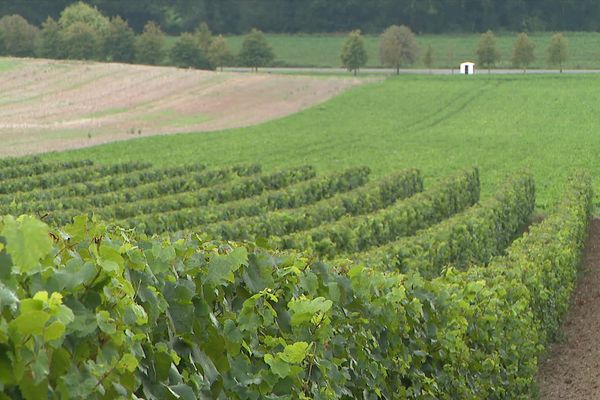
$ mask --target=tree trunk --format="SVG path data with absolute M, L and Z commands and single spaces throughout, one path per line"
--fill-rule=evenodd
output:
M 353 75 L 356 76 L 357 74 L 357 69 L 354 69 L 353 71 Z
M 398 65 L 396 68 L 396 75 L 400 75 L 399 74 L 400 67 Z

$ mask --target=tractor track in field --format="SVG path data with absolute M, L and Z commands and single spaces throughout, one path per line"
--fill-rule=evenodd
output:
M 590 222 L 588 239 L 586 245 L 581 275 L 571 299 L 569 312 L 563 323 L 564 340 L 554 344 L 548 349 L 548 357 L 541 363 L 538 378 L 540 400 L 589 400 L 600 399 L 600 218 L 594 218 Z

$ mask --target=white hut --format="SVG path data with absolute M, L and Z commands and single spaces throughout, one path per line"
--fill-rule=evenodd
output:
M 471 62 L 464 62 L 460 64 L 460 72 L 461 74 L 470 75 L 475 74 L 475 63 Z

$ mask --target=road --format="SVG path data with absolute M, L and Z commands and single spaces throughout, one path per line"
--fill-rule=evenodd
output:
M 268 68 L 259 68 L 259 72 L 266 73 L 279 73 L 283 74 L 287 73 L 298 74 L 344 74 L 349 72 L 343 68 L 298 67 L 270 67 Z M 444 75 L 459 74 L 458 68 L 453 70 L 449 69 L 401 69 L 399 74 L 423 74 Z M 365 68 L 360 70 L 359 74 L 372 74 L 391 75 L 396 73 L 396 69 L 382 68 Z M 519 69 L 492 69 L 489 73 L 502 75 L 515 74 L 523 74 L 523 70 Z M 600 70 L 578 69 L 571 70 L 562 70 L 566 74 L 591 74 L 600 73 Z M 559 71 L 555 69 L 532 69 L 525 72 L 528 74 L 557 74 Z M 223 69 L 230 72 L 252 72 L 251 68 L 234 67 Z M 488 69 L 476 70 L 476 74 L 488 74 Z

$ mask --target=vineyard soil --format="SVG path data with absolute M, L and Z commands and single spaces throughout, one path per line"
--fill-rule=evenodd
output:
M 564 340 L 551 346 L 548 353 L 548 358 L 541 363 L 539 375 L 540 399 L 545 400 L 567 399 L 574 400 L 587 400 L 600 399 L 600 337 L 598 333 L 600 329 L 600 219 L 596 218 L 590 222 L 589 234 L 581 277 L 571 300 L 570 312 L 567 316 L 563 326 Z
M 351 78 L 326 78 L 256 74 L 223 73 L 172 68 L 117 64 L 39 60 L 25 60 L 15 69 L 15 59 L 0 59 L 0 143 L 0 156 L 11 156 L 82 147 L 135 137 L 169 133 L 210 131 L 256 124 L 291 114 L 323 101 L 360 82 Z

